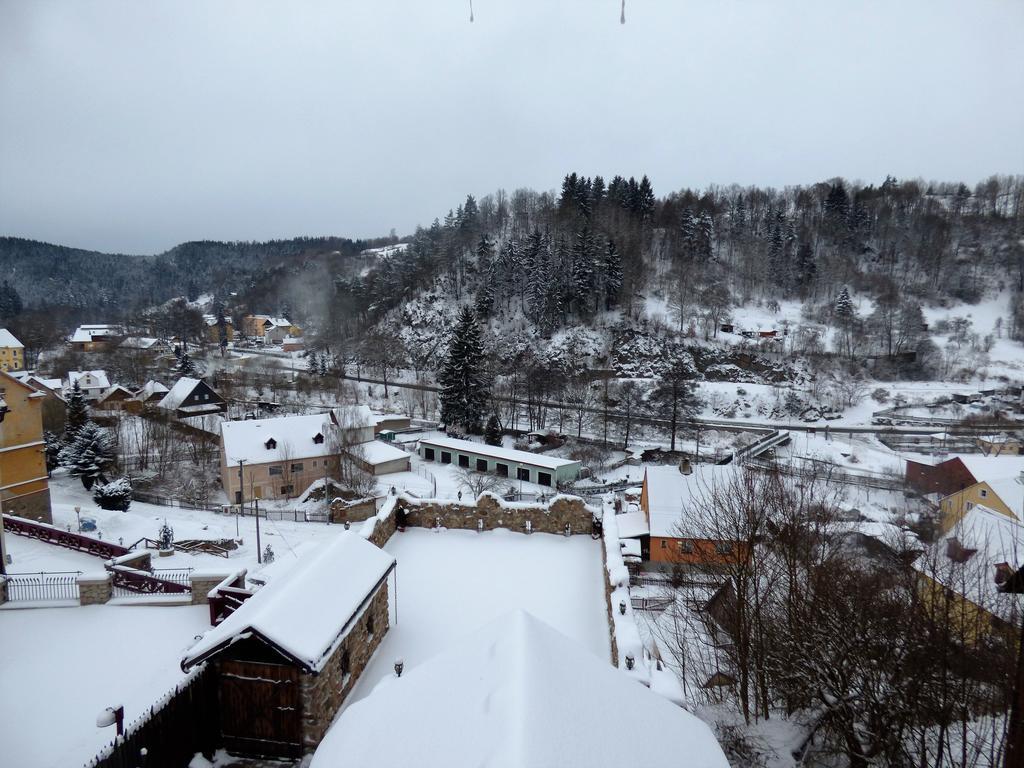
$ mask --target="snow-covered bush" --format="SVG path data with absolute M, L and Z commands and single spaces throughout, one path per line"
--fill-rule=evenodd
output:
M 172 527 L 165 520 L 158 533 L 158 540 L 160 549 L 164 551 L 173 550 L 174 546 L 174 532 Z
M 127 511 L 132 501 L 132 485 L 130 479 L 126 477 L 120 477 L 107 484 L 95 486 L 93 493 L 93 499 L 101 508 L 106 510 Z

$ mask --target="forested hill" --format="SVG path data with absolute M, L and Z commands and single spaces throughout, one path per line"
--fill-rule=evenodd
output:
M 109 322 L 120 319 L 117 315 L 160 303 L 170 298 L 185 295 L 192 299 L 201 294 L 224 296 L 232 292 L 261 294 L 275 273 L 297 268 L 312 259 L 333 256 L 335 260 L 356 254 L 378 241 L 367 242 L 338 238 L 299 238 L 266 242 L 226 242 L 208 241 L 186 242 L 158 255 L 131 255 L 103 253 L 13 237 L 0 237 L 0 271 L 26 309 L 88 310 L 93 318 Z

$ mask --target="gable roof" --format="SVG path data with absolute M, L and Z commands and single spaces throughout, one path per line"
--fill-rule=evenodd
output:
M 80 380 L 91 375 L 95 380 L 95 384 L 89 388 L 99 388 L 106 389 L 110 387 L 110 383 L 107 374 L 104 370 L 90 370 L 86 371 L 68 371 L 68 388 L 72 388 L 76 382 L 79 382 L 79 387 L 83 386 Z
M 132 398 L 133 394 L 129 389 L 121 385 L 113 385 L 103 392 L 100 396 L 98 402 L 102 403 L 113 398 L 117 395 L 121 396 L 115 399 L 122 400 L 126 400 Z
M 23 344 L 6 328 L 0 328 L 0 347 L 15 348 L 23 348 Z
M 726 485 L 739 470 L 734 465 L 723 465 L 693 464 L 691 475 L 683 475 L 676 466 L 648 466 L 645 470 L 645 483 L 647 487 L 648 508 L 650 520 L 650 532 L 652 536 L 674 538 L 680 535 L 678 528 L 685 523 L 685 514 L 693 504 L 709 496 L 717 487 Z
M 1024 456 L 1011 455 L 987 456 L 980 454 L 971 454 L 957 457 L 971 474 L 977 482 L 997 480 L 1019 476 L 1024 469 Z
M 90 325 L 79 325 L 69 340 L 74 343 L 83 343 L 92 341 L 94 336 L 116 336 L 122 334 L 122 329 L 116 325 L 102 324 L 94 324 Z
M 533 616 L 521 610 L 502 616 L 399 678 L 386 678 L 366 697 L 344 711 L 315 752 L 310 768 L 336 768 L 342 765 L 371 765 L 383 768 L 410 766 L 524 768 L 579 765 L 594 768 L 649 767 L 728 768 L 728 763 L 710 728 L 696 717 L 658 695 Z M 394 723 L 402 723 L 400 739 L 395 737 Z
M 285 578 L 272 580 L 219 625 L 206 632 L 188 651 L 181 660 L 182 669 L 186 671 L 220 652 L 236 641 L 254 636 L 277 650 L 307 672 L 318 672 L 347 633 L 350 625 L 395 564 L 394 556 L 376 547 L 354 531 L 344 531 L 337 534 L 335 539 L 298 563 Z
M 313 441 L 318 433 L 327 438 L 330 422 L 327 414 L 307 414 L 255 420 L 233 421 L 224 422 L 221 426 L 222 443 L 226 459 L 229 464 L 235 464 L 240 460 L 256 464 L 289 460 L 321 457 L 337 454 L 337 446 L 333 446 L 328 438 L 319 443 Z M 272 438 L 276 444 L 275 448 L 267 448 L 266 444 Z
M 155 380 L 148 380 L 136 394 L 136 398 L 143 401 L 147 401 L 153 397 L 158 395 L 162 396 L 169 392 L 168 388 L 160 382 Z
M 203 380 L 190 377 L 181 377 L 161 400 L 158 404 L 159 408 L 170 410 L 175 410 L 179 408 L 184 401 Z

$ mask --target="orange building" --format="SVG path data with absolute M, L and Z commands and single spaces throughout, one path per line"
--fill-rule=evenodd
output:
M 43 405 L 47 395 L 16 379 L 5 372 L 0 372 L 0 407 L 3 411 L 3 419 L 0 423 L 0 507 L 4 513 L 52 523 L 50 497 L 44 451 L 43 428 Z
M 745 556 L 743 545 L 739 542 L 700 537 L 699 526 L 692 525 L 693 504 L 704 499 L 710 500 L 716 486 L 726 487 L 734 473 L 741 470 L 730 466 L 696 465 L 688 475 L 675 466 L 652 466 L 646 468 L 640 498 L 642 521 L 635 512 L 639 526 L 632 526 L 641 542 L 642 559 L 657 563 L 689 565 L 724 565 Z

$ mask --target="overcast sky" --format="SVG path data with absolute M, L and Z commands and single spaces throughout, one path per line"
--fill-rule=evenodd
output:
M 879 183 L 886 175 L 975 182 L 993 173 L 1024 173 L 1024 2 L 703 0 L 626 0 L 626 25 L 619 24 L 619 0 L 474 0 L 475 22 L 469 23 L 469 0 L 256 1 L 0 0 L 0 233 L 110 251 L 157 252 L 190 239 L 256 239 L 328 234 L 355 237 L 407 233 L 454 207 L 468 192 L 480 196 L 501 188 L 556 189 L 564 173 L 649 175 L 659 196 L 686 186 L 733 183 L 781 186 L 843 176 Z

